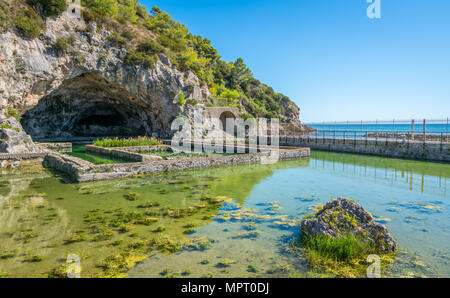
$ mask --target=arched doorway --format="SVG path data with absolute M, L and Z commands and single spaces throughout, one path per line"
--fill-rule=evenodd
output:
M 231 112 L 229 111 L 226 111 L 222 112 L 219 118 L 220 121 L 222 125 L 223 130 L 226 131 L 227 131 L 227 119 L 231 119 L 236 120 L 236 116 Z

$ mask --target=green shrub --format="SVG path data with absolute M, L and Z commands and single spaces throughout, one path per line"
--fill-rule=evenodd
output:
M 125 0 L 120 2 L 122 4 L 119 8 L 119 14 L 118 21 L 122 23 L 124 23 L 127 21 L 129 21 L 135 24 L 138 18 L 137 11 L 137 1 L 131 0 Z
M 158 59 L 159 58 L 155 55 L 149 55 L 145 53 L 141 52 L 137 52 L 132 50 L 128 50 L 125 59 L 125 63 L 129 65 L 142 65 L 149 68 L 154 68 L 155 64 Z
M 10 24 L 10 10 L 7 4 L 2 0 L 0 2 L 0 29 L 5 28 L 9 28 Z
M 55 50 L 60 53 L 64 53 L 68 51 L 69 47 L 70 46 L 74 44 L 75 38 L 72 34 L 70 37 L 62 38 L 57 38 L 55 43 L 54 46 Z
M 184 41 L 181 39 L 173 39 L 167 36 L 163 35 L 162 35 L 158 37 L 157 41 L 162 45 L 176 52 L 184 51 L 186 49 L 186 45 Z
M 31 38 L 35 38 L 40 35 L 42 26 L 43 26 L 43 22 L 41 18 L 33 9 L 28 7 L 20 12 L 15 19 L 15 24 L 21 33 L 27 37 Z
M 250 119 L 254 119 L 255 117 L 253 115 L 246 113 L 243 113 L 239 114 L 239 117 L 245 121 L 246 120 Z
M 163 52 L 163 50 L 164 50 L 162 46 L 156 42 L 152 40 L 148 40 L 139 44 L 136 51 L 141 52 L 148 54 L 155 54 Z
M 119 12 L 119 8 L 118 4 L 116 0 L 83 0 L 82 5 L 86 7 L 91 9 L 92 11 L 93 12 L 101 16 L 107 16 L 112 18 L 116 17 L 118 12 Z
M 186 102 L 185 97 L 186 97 L 184 93 L 182 92 L 179 96 L 179 98 L 178 105 L 182 106 L 185 105 Z
M 198 101 L 194 99 L 189 99 L 188 101 L 187 99 L 187 104 L 194 106 L 196 106 L 198 103 Z
M 108 36 L 108 39 L 114 46 L 119 47 L 123 47 L 125 46 L 127 42 L 126 39 L 117 33 L 115 31 Z
M 29 0 L 27 1 L 30 5 L 34 6 L 38 4 L 42 5 L 44 16 L 57 16 L 59 15 L 67 9 L 67 4 L 66 0 Z
M 7 107 L 7 111 L 6 111 L 5 115 L 8 119 L 8 117 L 12 117 L 16 118 L 16 120 L 20 122 L 21 116 L 21 115 L 18 110 L 15 109 L 11 107 Z
M 144 137 L 137 137 L 139 138 L 117 139 L 119 138 L 109 139 L 97 140 L 93 143 L 95 146 L 106 147 L 118 147 L 139 146 L 150 146 L 161 145 L 161 142 L 154 138 Z
M 133 40 L 131 39 L 135 38 L 135 34 L 132 31 L 128 30 L 124 30 L 122 33 L 122 37 L 126 38 L 124 39 Z

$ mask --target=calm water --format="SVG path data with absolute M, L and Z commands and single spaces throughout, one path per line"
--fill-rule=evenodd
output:
M 71 152 L 67 152 L 66 154 L 83 159 L 97 165 L 106 164 L 127 163 L 131 162 L 128 160 L 119 158 L 111 157 L 103 155 L 91 153 L 87 153 L 85 145 L 79 145 L 75 144 L 72 146 L 72 150 Z
M 116 276 L 118 271 L 111 259 L 125 258 L 128 270 L 124 270 L 129 277 L 200 277 L 309 276 L 312 272 L 299 254 L 292 253 L 289 243 L 298 232 L 297 221 L 317 203 L 326 203 L 332 197 L 349 197 L 360 203 L 374 215 L 383 220 L 400 245 L 401 250 L 394 265 L 386 274 L 390 276 L 438 276 L 450 277 L 450 180 L 450 165 L 321 152 L 313 152 L 310 160 L 281 162 L 275 165 L 255 165 L 141 177 L 93 183 L 68 184 L 60 177 L 48 172 L 21 174 L 2 173 L 0 182 L 0 273 L 11 276 L 47 276 L 62 265 L 67 255 L 75 253 L 81 257 L 82 276 Z

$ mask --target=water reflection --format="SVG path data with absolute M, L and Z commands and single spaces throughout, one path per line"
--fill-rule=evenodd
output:
M 401 187 L 407 186 L 410 191 L 418 191 L 422 193 L 437 193 L 445 197 L 447 196 L 448 182 L 450 179 L 450 165 L 448 164 L 385 158 L 380 157 L 356 155 L 352 154 L 344 154 L 316 151 L 312 151 L 311 156 L 311 168 L 320 169 L 337 175 L 341 175 L 350 178 L 356 178 L 372 182 L 393 185 Z
M 392 272 L 393 276 L 417 275 L 438 276 L 450 276 L 450 236 L 447 195 L 447 181 L 450 176 L 449 165 L 323 152 L 313 152 L 310 160 L 285 161 L 272 165 L 251 165 L 145 176 L 125 179 L 77 184 L 65 183 L 63 177 L 47 173 L 4 176 L 0 178 L 0 270 L 14 276 L 28 276 L 35 277 L 58 276 L 68 254 L 76 253 L 82 257 L 82 277 L 99 276 L 163 277 L 257 277 L 314 276 L 301 256 L 293 254 L 289 247 L 289 240 L 298 230 L 298 220 L 311 209 L 314 204 L 325 203 L 333 196 L 349 197 L 360 203 L 374 215 L 387 219 L 386 224 L 403 248 L 408 251 Z M 423 264 L 437 269 L 416 265 Z

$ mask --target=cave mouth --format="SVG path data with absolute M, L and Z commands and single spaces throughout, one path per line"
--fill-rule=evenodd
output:
M 72 120 L 70 125 L 63 127 L 63 131 L 69 132 L 76 137 L 95 137 L 118 136 L 136 136 L 145 135 L 145 130 L 138 127 L 129 127 L 127 118 L 131 117 L 120 112 L 118 108 L 104 104 L 97 104 L 92 107 L 82 110 Z
M 139 99 L 120 86 L 109 82 L 98 74 L 92 73 L 85 73 L 79 76 L 66 80 L 56 89 L 49 94 L 41 98 L 36 106 L 26 112 L 23 116 L 21 122 L 26 132 L 36 140 L 61 138 L 69 140 L 73 138 L 84 137 L 133 137 L 151 135 L 154 121 L 153 113 L 147 102 Z

